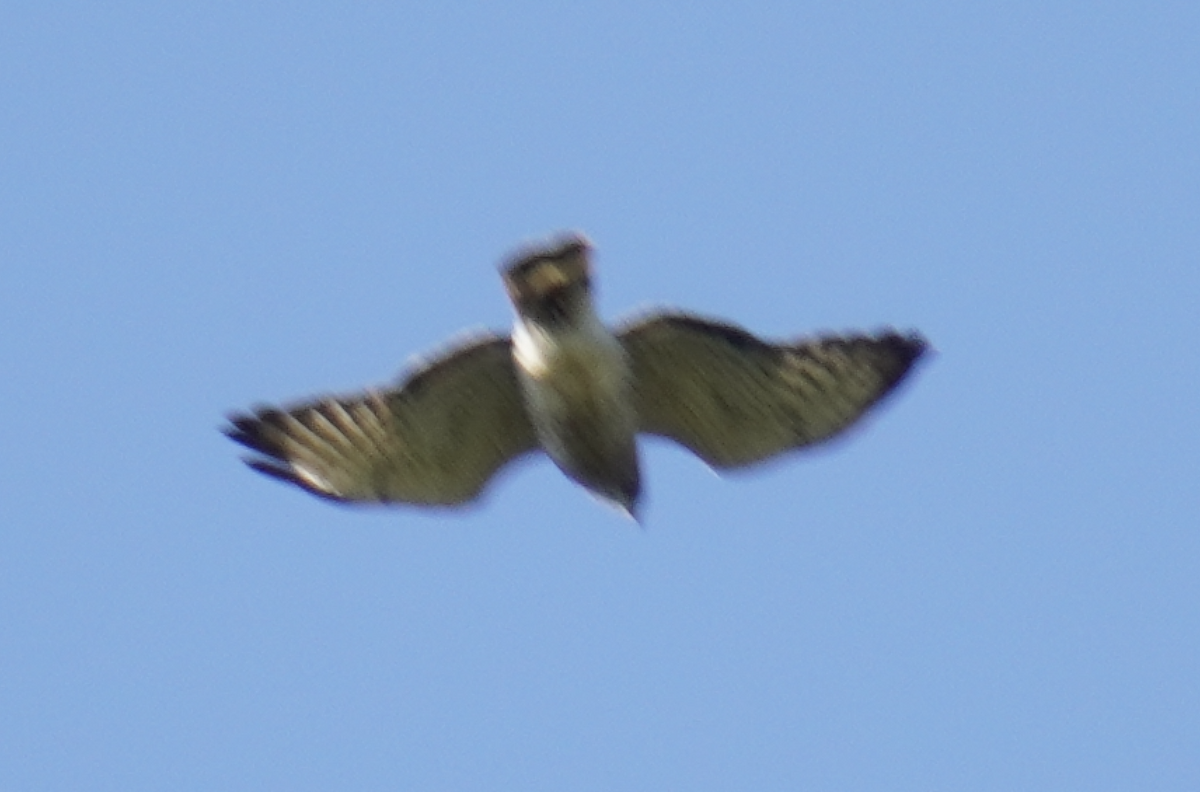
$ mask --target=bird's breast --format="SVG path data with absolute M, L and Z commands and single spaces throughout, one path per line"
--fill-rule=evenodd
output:
M 606 332 L 580 332 L 558 333 L 518 326 L 513 335 L 514 355 L 520 376 L 533 410 L 545 409 L 557 413 L 599 412 L 620 411 L 628 407 L 629 381 L 629 366 L 622 348 L 616 338 Z
M 531 420 L 546 451 L 565 469 L 591 467 L 590 457 L 606 458 L 619 452 L 625 456 L 632 447 L 636 424 L 633 410 L 629 364 L 618 340 L 606 331 L 556 333 L 519 324 L 513 334 L 514 356 Z

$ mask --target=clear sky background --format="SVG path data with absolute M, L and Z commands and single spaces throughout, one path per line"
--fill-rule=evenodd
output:
M 1191 790 L 1200 789 L 1200 16 L 1196 2 L 1007 2 L 987 3 L 7 3 L 0 17 L 0 666 L 0 789 L 113 790 Z M 251 473 L 219 429 L 226 411 L 382 383 L 465 328 L 506 328 L 511 314 L 494 267 L 516 245 L 570 227 L 595 240 L 601 311 L 610 318 L 663 303 L 733 320 L 771 338 L 891 325 L 925 332 L 938 352 L 862 430 L 834 446 L 721 479 L 674 445 L 644 442 L 645 531 L 594 501 L 542 458 L 505 470 L 479 506 L 458 512 L 338 508 Z

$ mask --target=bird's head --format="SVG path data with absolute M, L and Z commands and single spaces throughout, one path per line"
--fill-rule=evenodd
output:
M 520 315 L 544 327 L 553 327 L 572 324 L 581 314 L 591 297 L 590 254 L 591 246 L 588 240 L 580 234 L 568 234 L 549 244 L 524 249 L 513 256 L 502 266 L 501 273 L 510 299 Z

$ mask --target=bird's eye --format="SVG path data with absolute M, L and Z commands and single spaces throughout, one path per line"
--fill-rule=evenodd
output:
M 562 292 L 557 292 L 549 297 L 546 301 L 544 306 L 547 318 L 557 323 L 563 322 L 567 319 L 568 313 L 566 301 Z

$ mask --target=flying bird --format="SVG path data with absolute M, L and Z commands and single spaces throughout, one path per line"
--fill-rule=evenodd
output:
M 517 316 L 511 334 L 478 336 L 416 367 L 394 386 L 231 415 L 224 433 L 256 454 L 245 460 L 255 470 L 334 501 L 454 506 L 472 502 L 504 464 L 533 452 L 544 451 L 569 478 L 636 519 L 642 487 L 636 437 L 641 433 L 670 438 L 718 470 L 740 468 L 833 438 L 851 426 L 901 382 L 928 346 L 916 332 L 828 335 L 772 344 L 735 325 L 674 311 L 652 313 L 610 329 L 598 316 L 593 302 L 590 242 L 581 235 L 571 234 L 515 254 L 501 266 L 501 276 Z

